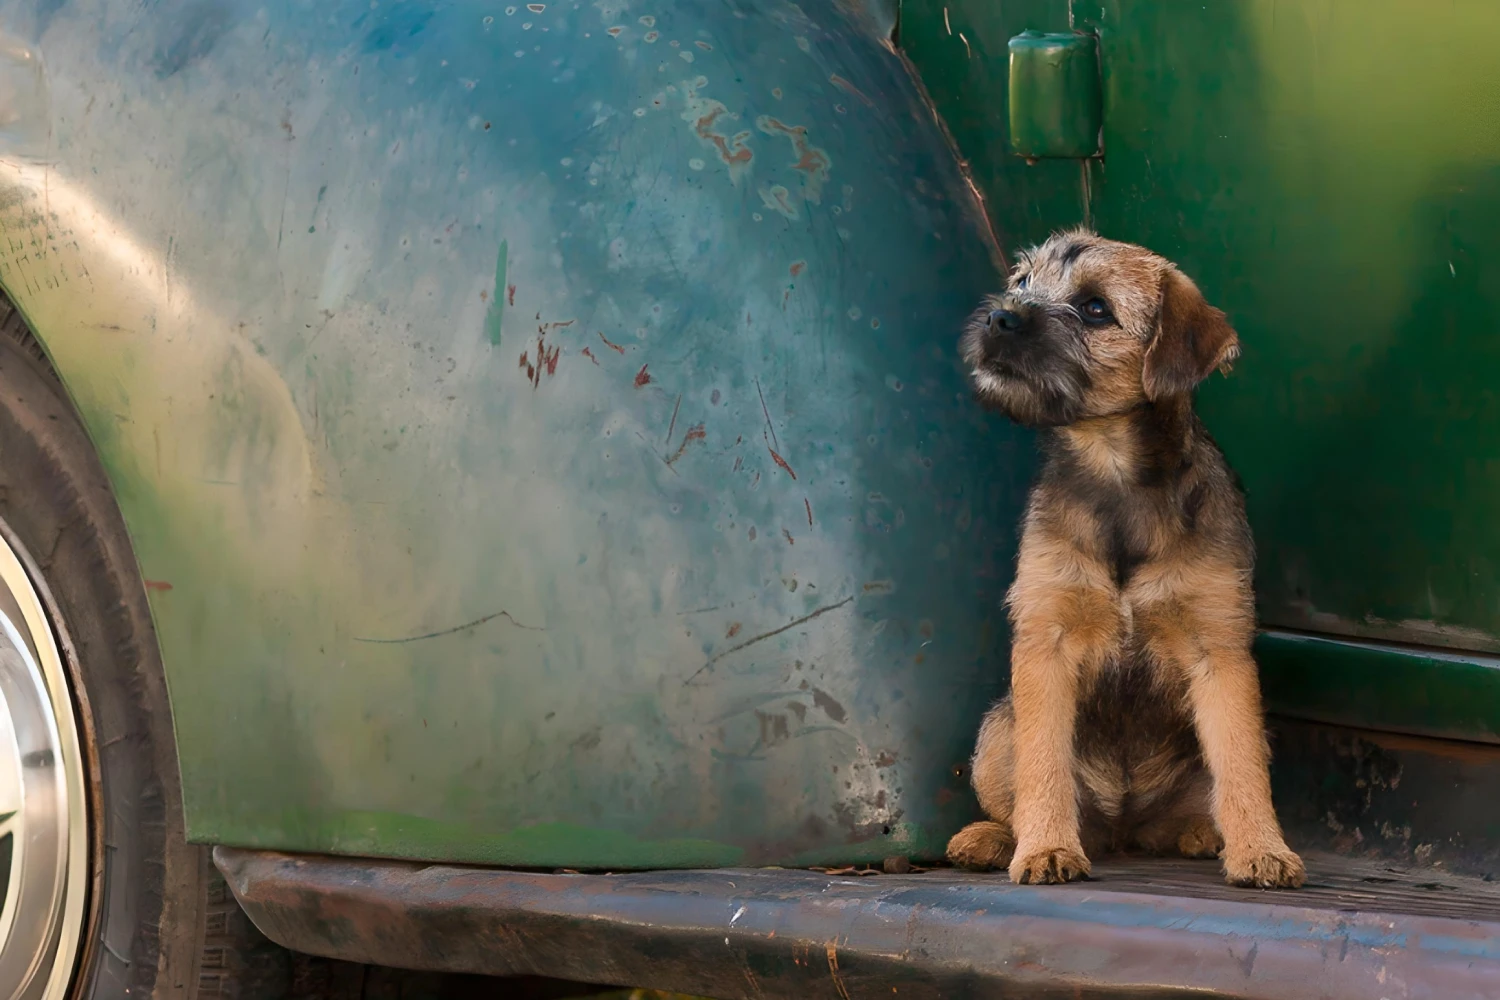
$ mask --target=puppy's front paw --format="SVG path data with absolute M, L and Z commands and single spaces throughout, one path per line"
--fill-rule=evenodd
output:
M 1305 867 L 1300 857 L 1283 844 L 1269 850 L 1262 851 L 1224 852 L 1224 869 L 1226 880 L 1230 885 L 1264 888 L 1294 888 L 1302 886 L 1305 880 Z
M 983 870 L 1008 867 L 1013 855 L 1015 843 L 1009 827 L 995 822 L 976 822 L 965 827 L 949 841 L 946 851 L 947 859 L 956 866 L 977 870 Z
M 1009 867 L 1009 874 L 1012 881 L 1019 884 L 1052 884 L 1087 878 L 1091 870 L 1090 862 L 1078 847 L 1061 847 L 1036 850 L 1024 850 L 1018 847 Z
M 1011 857 L 1016 851 L 1016 838 L 1011 837 L 1011 829 L 999 823 L 969 823 L 948 842 L 948 861 L 961 868 L 972 868 L 976 871 L 985 871 L 991 868 L 1004 868 L 1011 864 Z

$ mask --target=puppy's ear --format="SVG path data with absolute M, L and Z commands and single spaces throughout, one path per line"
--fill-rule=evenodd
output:
M 1145 354 L 1142 373 L 1143 388 L 1148 399 L 1155 400 L 1189 392 L 1216 369 L 1226 370 L 1240 353 L 1238 338 L 1222 311 L 1208 304 L 1194 283 L 1175 268 L 1168 268 L 1162 275 L 1157 328 Z

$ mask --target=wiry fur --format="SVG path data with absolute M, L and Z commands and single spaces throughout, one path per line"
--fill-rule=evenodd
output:
M 970 867 L 1007 867 L 1014 882 L 1064 881 L 1089 874 L 1088 852 L 1127 847 L 1197 856 L 1220 855 L 1228 882 L 1266 887 L 1301 885 L 1304 865 L 1285 843 L 1270 800 L 1267 745 L 1256 670 L 1250 651 L 1255 625 L 1251 587 L 1253 547 L 1239 484 L 1191 405 L 1194 386 L 1238 356 L 1238 338 L 1226 320 L 1170 262 L 1146 250 L 1077 230 L 1056 235 L 1021 259 L 1004 292 L 987 300 L 965 331 L 961 347 L 980 401 L 1042 431 L 1045 462 L 1025 513 L 1016 577 L 1007 599 L 1013 628 L 1011 692 L 984 719 L 973 761 L 972 781 L 989 821 L 967 826 L 949 842 L 949 859 Z

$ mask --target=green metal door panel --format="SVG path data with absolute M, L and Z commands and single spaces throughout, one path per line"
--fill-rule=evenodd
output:
M 1212 380 L 1201 395 L 1201 410 L 1245 482 L 1259 547 L 1258 590 L 1266 624 L 1491 651 L 1500 639 L 1500 397 L 1495 388 L 1500 369 L 1500 65 L 1492 45 L 1500 33 L 1500 7 L 1485 0 L 1286 3 L 1253 0 L 1189 6 L 1145 0 L 1074 4 L 1076 25 L 1101 35 L 1107 157 L 1092 168 L 1092 210 L 1097 227 L 1115 237 L 1143 242 L 1178 260 L 1237 324 L 1246 352 L 1232 378 Z
M 917 3 L 903 5 L 902 37 L 989 199 L 998 228 L 1010 239 L 1030 239 L 1045 227 L 1090 222 L 1109 236 L 1144 243 L 1179 261 L 1236 322 L 1246 351 L 1231 379 L 1214 379 L 1201 392 L 1201 410 L 1245 481 L 1260 552 L 1258 585 L 1264 622 L 1280 627 L 1490 651 L 1500 648 L 1500 461 L 1500 399 L 1493 387 L 1500 363 L 1495 317 L 1500 300 L 1500 61 L 1493 56 L 1500 7 L 1485 0 L 1282 3 L 1266 0 L 1190 4 L 1145 0 L 1060 4 Z M 1086 162 L 1026 164 L 1005 152 L 1004 41 L 1024 29 L 1067 30 L 1098 32 L 1105 99 L 1103 158 L 1087 161 L 1089 205 L 1074 208 L 1068 171 Z

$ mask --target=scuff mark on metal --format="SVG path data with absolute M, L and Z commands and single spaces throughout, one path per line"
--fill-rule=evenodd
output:
M 790 202 L 790 192 L 782 185 L 761 186 L 758 192 L 765 207 L 792 221 L 798 220 L 799 214 L 794 206 Z
M 517 621 L 509 612 L 502 610 L 465 623 L 448 628 L 413 636 L 400 638 L 352 637 L 357 642 L 379 644 L 402 644 L 442 637 L 478 627 L 503 617 L 515 627 L 530 631 L 547 631 L 544 627 L 530 626 Z
M 486 314 L 485 327 L 489 342 L 493 346 L 498 346 L 501 341 L 504 313 L 507 302 L 513 306 L 514 286 L 507 286 L 506 282 L 508 263 L 508 242 L 502 239 L 499 246 L 496 263 L 494 288 Z
M 778 628 L 757 635 L 711 657 L 696 671 L 685 680 L 684 684 L 689 683 L 706 670 L 710 669 L 718 662 L 753 645 L 774 637 L 852 603 L 855 598 L 851 595 L 835 603 L 823 606 Z
M 769 135 L 782 135 L 790 141 L 797 159 L 790 166 L 804 175 L 804 199 L 813 204 L 820 203 L 823 185 L 828 180 L 831 169 L 831 160 L 825 151 L 811 144 L 807 137 L 808 131 L 806 126 L 786 124 L 771 116 L 762 116 L 757 119 L 757 128 Z

